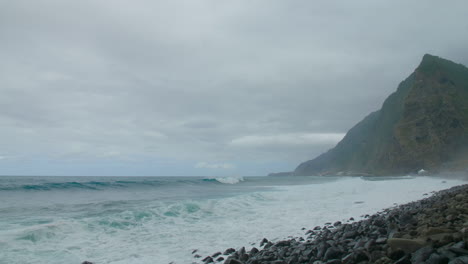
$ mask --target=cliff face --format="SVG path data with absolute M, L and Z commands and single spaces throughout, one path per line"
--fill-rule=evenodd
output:
M 336 147 L 312 160 L 300 164 L 294 171 L 294 175 L 318 175 L 333 174 L 360 175 L 364 174 L 383 175 L 411 173 L 423 168 L 435 172 L 439 170 L 459 170 L 468 168 L 468 67 L 431 55 L 425 55 L 420 65 L 409 77 L 400 84 L 396 92 L 388 97 L 380 110 L 373 112 L 352 128 Z

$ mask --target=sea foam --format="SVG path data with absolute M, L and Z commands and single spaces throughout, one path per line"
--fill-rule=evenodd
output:
M 385 180 L 380 179 L 338 178 L 331 180 L 320 178 L 291 178 L 287 180 L 271 178 L 257 179 L 246 177 L 241 184 L 215 184 L 203 181 L 195 188 L 200 195 L 180 195 L 175 199 L 159 195 L 161 188 L 133 189 L 127 192 L 120 189 L 110 189 L 106 191 L 79 189 L 72 195 L 67 192 L 21 192 L 22 197 L 29 199 L 33 194 L 45 201 L 33 203 L 18 202 L 13 206 L 6 204 L 6 197 L 13 193 L 0 192 L 0 258 L 7 263 L 80 263 L 86 259 L 100 264 L 107 263 L 137 264 L 156 263 L 189 263 L 202 261 L 193 258 L 192 250 L 203 256 L 232 247 L 236 248 L 252 244 L 258 247 L 258 242 L 264 237 L 270 240 L 278 240 L 293 236 L 304 236 L 303 227 L 312 228 L 317 225 L 338 220 L 345 221 L 351 217 L 358 219 L 362 215 L 425 197 L 424 194 L 458 185 L 462 181 L 420 177 Z M 192 188 L 195 180 L 188 180 L 187 187 L 178 186 L 182 194 L 184 189 Z M 206 196 L 207 193 L 219 191 L 227 195 Z M 115 195 L 112 200 L 102 199 L 111 195 Z M 87 196 L 86 200 L 81 199 L 79 195 Z M 46 199 L 55 199 L 45 204 Z M 105 196 L 97 196 L 101 192 Z

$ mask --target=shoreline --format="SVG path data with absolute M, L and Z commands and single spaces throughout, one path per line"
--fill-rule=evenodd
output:
M 396 263 L 448 263 L 452 264 L 468 263 L 468 183 L 437 192 L 426 198 L 384 210 L 372 215 L 366 215 L 365 219 L 349 223 L 327 223 L 323 226 L 317 226 L 306 232 L 306 238 L 295 238 L 272 243 L 265 239 L 260 242 L 258 249 L 254 247 L 247 252 L 243 246 L 240 250 L 228 249 L 223 253 L 217 252 L 209 256 L 201 257 L 194 252 L 194 259 L 203 263 L 252 264 L 273 263 L 277 264 L 308 263 L 320 264 L 375 263 L 379 264 Z

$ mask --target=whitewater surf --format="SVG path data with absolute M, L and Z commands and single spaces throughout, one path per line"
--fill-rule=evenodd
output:
M 80 263 L 85 260 L 100 264 L 107 263 L 119 264 L 138 263 L 183 263 L 202 262 L 191 253 L 195 250 L 203 256 L 232 247 L 255 245 L 264 237 L 274 241 L 293 236 L 304 236 L 303 227 L 310 228 L 328 222 L 348 219 L 353 216 L 357 221 L 361 215 L 376 212 L 384 208 L 422 198 L 430 192 L 461 184 L 463 181 L 424 177 L 360 178 L 316 177 L 82 177 L 0 177 L 0 260 L 6 263 Z

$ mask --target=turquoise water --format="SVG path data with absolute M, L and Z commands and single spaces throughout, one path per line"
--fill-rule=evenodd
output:
M 271 239 L 281 239 L 291 235 L 303 235 L 302 227 L 311 227 L 328 221 L 341 220 L 382 209 L 397 203 L 422 198 L 424 193 L 462 183 L 455 180 L 448 180 L 442 184 L 440 179 L 426 178 L 408 178 L 365 180 L 359 178 L 309 177 L 282 178 L 278 177 L 221 177 L 215 178 L 193 177 L 4 177 L 0 179 L 0 263 L 80 263 L 85 260 L 101 263 L 188 263 L 201 261 L 193 258 L 191 252 L 197 248 L 199 254 L 206 255 L 232 247 L 248 246 L 259 241 L 264 237 Z

